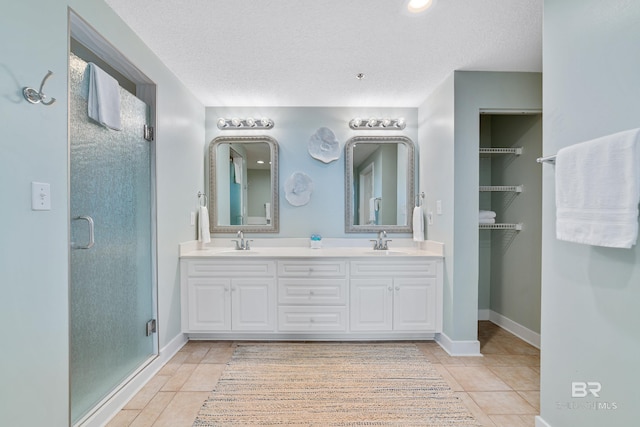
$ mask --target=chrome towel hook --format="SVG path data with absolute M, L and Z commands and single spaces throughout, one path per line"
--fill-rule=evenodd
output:
M 37 92 L 35 89 L 28 87 L 23 87 L 23 95 L 27 101 L 33 104 L 41 103 L 48 106 L 54 103 L 56 100 L 54 97 L 47 101 L 48 96 L 43 93 L 43 88 L 47 79 L 53 74 L 49 69 L 48 72 L 43 79 L 40 86 L 39 90 Z

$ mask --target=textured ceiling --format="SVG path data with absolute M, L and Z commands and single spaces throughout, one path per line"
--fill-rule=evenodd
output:
M 418 107 L 428 94 L 454 70 L 515 71 L 540 72 L 542 68 L 542 0 L 436 0 L 434 6 L 423 15 L 411 17 L 405 10 L 405 0 L 105 0 L 205 106 L 307 106 Z M 366 75 L 361 81 L 355 77 L 358 73 Z

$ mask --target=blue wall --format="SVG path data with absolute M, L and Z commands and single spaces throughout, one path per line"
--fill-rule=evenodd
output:
M 206 150 L 211 141 L 218 136 L 249 135 L 267 135 L 277 139 L 279 146 L 280 214 L 280 234 L 265 234 L 264 237 L 307 237 L 314 233 L 318 233 L 325 237 L 342 237 L 363 238 L 362 234 L 344 233 L 344 146 L 348 139 L 354 136 L 404 135 L 410 138 L 416 146 L 416 154 L 418 149 L 417 132 L 417 108 L 337 108 L 315 107 L 247 107 L 243 108 L 221 107 L 207 107 L 206 112 Z M 326 164 L 310 156 L 307 150 L 309 138 L 321 127 L 327 127 L 334 132 L 342 150 L 340 158 L 330 163 Z M 286 201 L 283 186 L 286 179 L 295 172 L 304 172 L 312 178 L 314 185 L 311 201 L 307 205 L 296 207 L 291 205 Z M 403 131 L 355 131 L 349 128 L 348 122 L 355 117 L 367 118 L 372 117 L 406 118 L 407 126 Z M 265 117 L 271 118 L 275 123 L 274 129 L 263 131 L 222 131 L 217 128 L 217 120 L 221 117 L 228 118 Z
M 0 113 L 1 121 L 0 190 L 3 200 L 1 217 L 0 262 L 2 293 L 0 300 L 0 324 L 4 346 L 0 358 L 0 426 L 67 426 L 69 422 L 68 246 L 67 79 L 68 49 L 68 7 L 72 8 L 157 84 L 157 193 L 159 342 L 161 348 L 180 334 L 180 312 L 178 258 L 178 242 L 194 239 L 195 229 L 189 225 L 189 213 L 197 204 L 197 192 L 203 181 L 204 108 L 102 0 L 26 0 L 3 4 L 0 20 Z M 45 93 L 58 100 L 50 107 L 28 104 L 21 94 L 22 86 L 38 87 L 48 69 L 54 73 L 45 86 Z M 52 210 L 48 211 L 31 211 L 31 181 L 50 182 Z
M 640 397 L 638 359 L 640 352 L 640 318 L 637 311 L 640 298 L 640 250 L 638 244 L 631 249 L 610 249 L 555 240 L 555 175 L 553 166 L 543 165 L 542 305 L 541 416 L 549 426 L 560 427 L 635 426 L 640 418 Z M 544 4 L 543 86 L 544 102 L 543 151 L 545 155 L 556 154 L 559 149 L 587 140 L 640 126 L 640 24 L 640 2 L 633 0 L 613 0 L 605 2 L 593 0 L 547 0 Z M 600 398 L 571 398 L 572 382 L 601 382 Z M 588 403 L 611 408 L 602 410 L 589 409 Z

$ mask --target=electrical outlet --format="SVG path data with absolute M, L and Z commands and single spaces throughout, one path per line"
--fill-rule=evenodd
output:
M 433 225 L 433 212 L 431 211 L 430 210 L 427 214 L 427 221 L 428 225 Z

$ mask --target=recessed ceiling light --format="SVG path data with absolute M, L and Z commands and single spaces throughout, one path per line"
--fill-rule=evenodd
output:
M 412 13 L 418 13 L 422 12 L 426 10 L 433 5 L 434 1 L 435 0 L 409 0 L 407 6 L 408 11 Z
M 258 159 L 257 164 L 263 164 L 266 163 L 262 160 L 259 160 Z

